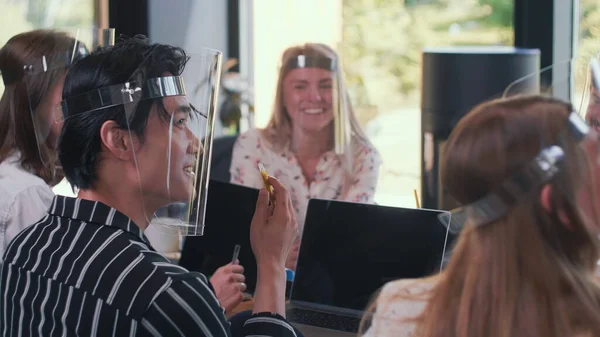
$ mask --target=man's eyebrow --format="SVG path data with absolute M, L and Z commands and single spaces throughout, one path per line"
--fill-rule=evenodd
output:
M 197 115 L 207 118 L 207 114 L 201 111 L 193 105 L 190 102 L 189 104 L 180 106 L 180 108 L 181 112 L 188 113 L 190 113 L 192 116 L 193 117 Z
M 186 113 L 190 113 L 192 111 L 192 107 L 188 104 L 182 104 L 181 106 L 180 104 L 176 110 L 176 112 Z

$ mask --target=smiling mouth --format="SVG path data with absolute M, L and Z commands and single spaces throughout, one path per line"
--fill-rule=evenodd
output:
M 316 115 L 317 114 L 321 114 L 325 112 L 325 109 L 321 108 L 314 108 L 310 109 L 303 109 L 302 112 L 306 114 Z
M 187 166 L 183 168 L 185 169 L 183 170 L 187 173 L 186 174 L 190 176 L 190 177 L 194 177 L 195 175 L 195 171 L 193 166 Z

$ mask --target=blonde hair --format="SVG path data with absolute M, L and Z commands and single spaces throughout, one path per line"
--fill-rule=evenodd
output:
M 290 141 L 292 134 L 292 122 L 284 106 L 283 99 L 283 85 L 285 77 L 293 68 L 289 65 L 290 61 L 301 55 L 309 57 L 324 57 L 334 60 L 336 65 L 336 72 L 338 84 L 341 89 L 338 94 L 341 95 L 342 104 L 346 111 L 350 125 L 350 141 L 343 155 L 338 155 L 349 178 L 351 178 L 353 163 L 353 158 L 356 154 L 357 147 L 361 145 L 366 146 L 376 152 L 375 148 L 366 136 L 360 124 L 352 107 L 348 93 L 345 87 L 341 69 L 341 62 L 335 51 L 327 45 L 318 43 L 307 43 L 305 44 L 291 47 L 285 50 L 282 56 L 276 90 L 276 94 L 271 117 L 267 125 L 261 132 L 264 139 L 266 139 L 272 149 L 281 151 Z M 332 135 L 334 134 L 333 121 L 330 126 Z
M 460 234 L 452 258 L 444 271 L 435 277 L 438 283 L 429 293 L 426 307 L 422 314 L 412 321 L 417 325 L 414 336 L 441 337 L 507 337 L 511 336 L 554 337 L 590 335 L 600 336 L 600 287 L 594 275 L 600 253 L 599 240 L 589 224 L 599 225 L 596 208 L 592 217 L 585 217 L 578 207 L 577 192 L 584 188 L 590 188 L 590 196 L 595 197 L 595 176 L 589 169 L 597 165 L 571 137 L 560 138 L 572 109 L 570 104 L 540 95 L 491 101 L 478 106 L 460 122 L 448 139 L 446 151 L 442 159 L 442 180 L 451 195 L 462 204 L 468 204 L 484 196 L 535 157 L 543 144 L 561 144 L 568 158 L 560 164 L 560 171 L 548 184 L 552 189 L 551 210 L 545 210 L 540 201 L 540 189 L 530 197 L 518 203 L 500 220 L 481 226 L 466 226 Z M 560 220 L 559 212 L 564 212 L 570 220 L 569 228 Z M 409 299 L 404 294 L 398 294 L 392 300 Z

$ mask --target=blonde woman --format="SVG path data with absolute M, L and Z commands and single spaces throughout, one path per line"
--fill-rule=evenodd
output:
M 589 87 L 589 100 L 586 115 L 586 120 L 595 130 L 600 132 L 600 93 L 597 87 L 592 83 Z
M 550 98 L 532 96 L 493 101 L 479 106 L 461 120 L 448 139 L 446 151 L 442 160 L 442 178 L 450 194 L 466 207 L 453 213 L 453 218 L 463 225 L 451 261 L 442 273 L 427 279 L 394 281 L 385 285 L 374 303 L 374 314 L 365 336 L 490 337 L 526 336 L 531 337 L 600 336 L 600 287 L 595 277 L 595 266 L 600 254 L 598 237 L 600 224 L 597 211 L 600 175 L 598 134 L 584 123 L 569 104 Z
M 272 116 L 266 128 L 251 130 L 239 136 L 234 146 L 230 170 L 232 183 L 258 188 L 264 186 L 257 169 L 258 162 L 262 162 L 269 173 L 277 178 L 289 189 L 300 227 L 303 226 L 309 198 L 333 199 L 367 203 L 373 202 L 381 161 L 379 154 L 365 135 L 350 104 L 341 73 L 339 58 L 331 48 L 322 44 L 308 43 L 303 45 L 289 48 L 283 53 Z

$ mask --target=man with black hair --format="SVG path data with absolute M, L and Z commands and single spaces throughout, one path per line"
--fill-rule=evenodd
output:
M 55 197 L 46 217 L 19 233 L 5 252 L 0 283 L 0 311 L 3 336 L 37 335 L 42 336 L 231 336 L 230 326 L 209 282 L 204 275 L 186 271 L 154 251 L 142 231 L 151 223 L 178 227 L 188 233 L 201 233 L 207 174 L 202 168 L 210 156 L 212 125 L 207 124 L 204 135 L 193 131 L 206 119 L 213 120 L 217 83 L 214 79 L 220 67 L 220 57 L 201 59 L 201 69 L 206 69 L 209 98 L 199 106 L 188 102 L 182 74 L 191 59 L 182 49 L 162 44 L 150 44 L 144 37 L 121 40 L 114 47 L 98 50 L 73 65 L 65 80 L 62 106 L 64 121 L 59 148 L 60 158 L 67 180 L 80 191 L 77 198 Z M 251 241 L 258 268 L 254 313 L 244 324 L 244 335 L 295 336 L 295 332 L 283 317 L 285 310 L 285 261 L 298 229 L 288 192 L 276 179 L 269 179 L 275 190 L 271 204 L 266 189 L 260 191 L 251 228 Z M 177 205 L 185 216 L 180 218 L 156 218 L 157 209 Z

